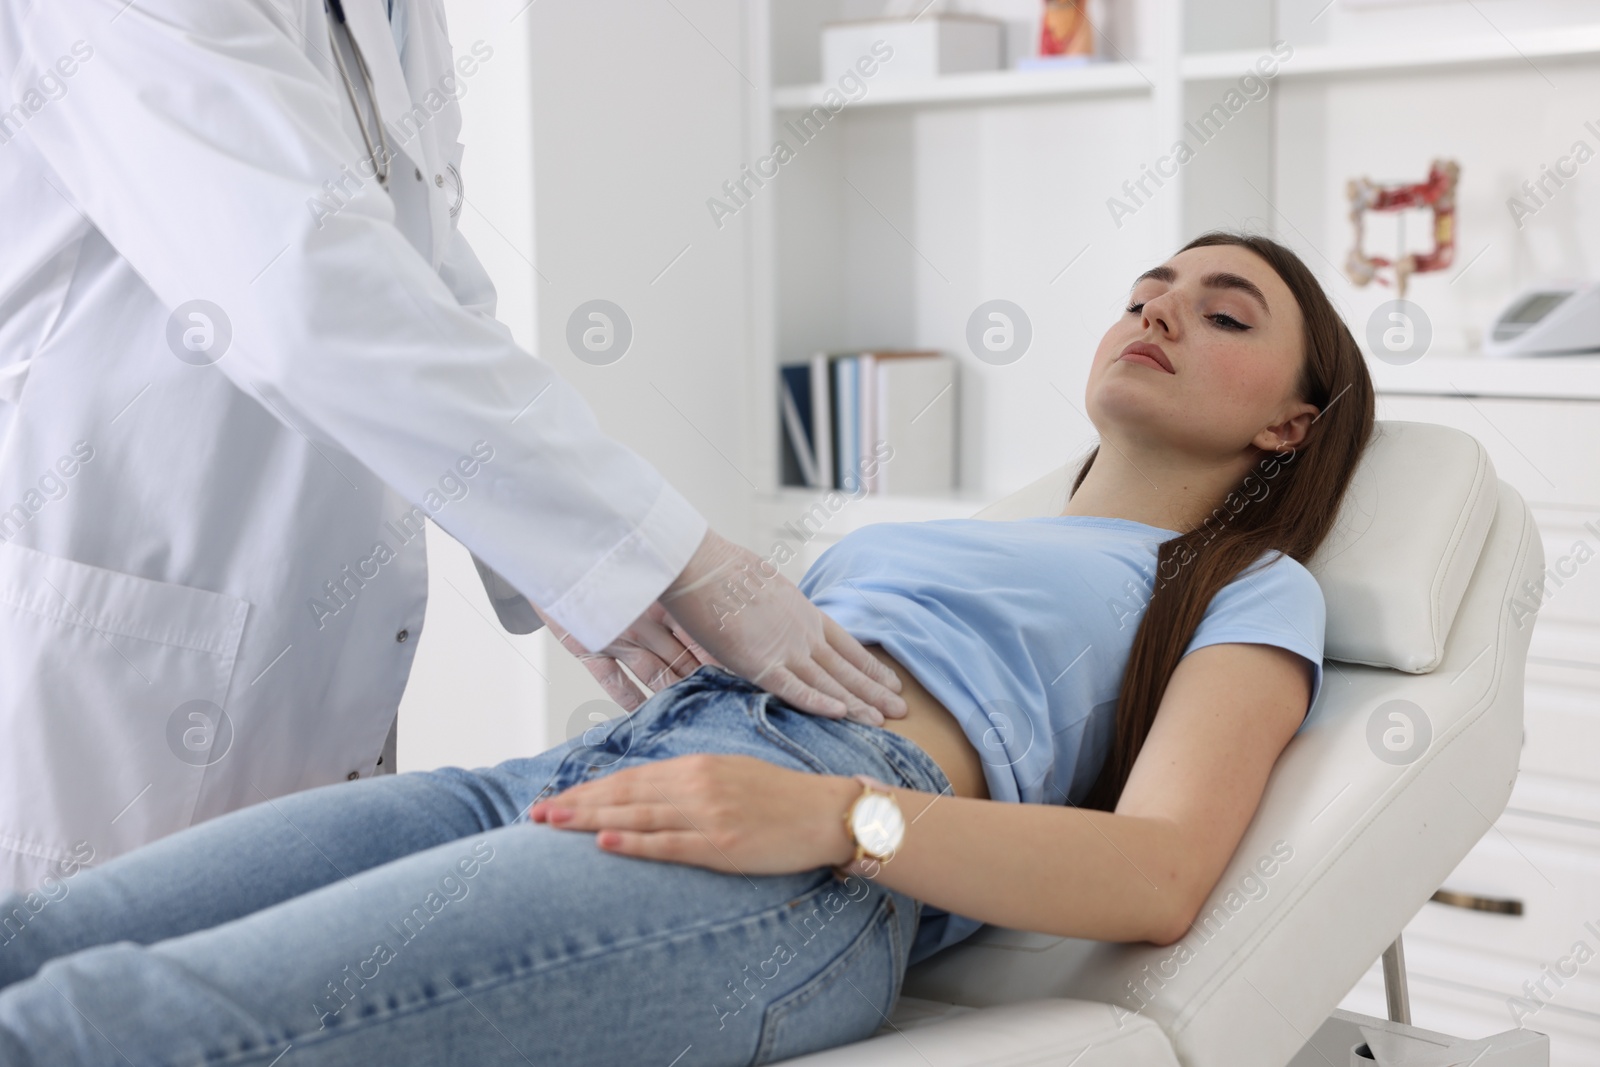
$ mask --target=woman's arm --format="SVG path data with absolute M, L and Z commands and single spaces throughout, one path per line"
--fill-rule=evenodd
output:
M 1185 934 L 1253 817 L 1271 767 L 1302 720 L 1310 694 L 1311 669 L 1303 658 L 1273 645 L 1230 643 L 1202 647 L 1180 660 L 1115 813 L 1037 804 L 1014 804 L 893 789 L 909 824 L 901 850 L 870 872 L 875 881 L 947 911 L 1010 928 L 1100 940 L 1172 943 Z M 852 778 L 781 770 L 753 757 L 701 755 L 634 767 L 575 786 L 530 808 L 532 820 L 570 829 L 597 831 L 599 847 L 618 853 L 752 875 L 845 864 L 855 852 L 842 817 L 862 789 Z
M 1052 805 L 1018 805 L 894 790 L 909 825 L 901 850 L 877 870 L 874 880 L 951 912 L 1007 927 L 1100 940 L 1172 943 L 1184 935 L 1233 854 L 1256 809 L 1273 764 L 1302 720 L 1310 694 L 1310 668 L 1304 659 L 1279 647 L 1256 644 L 1218 644 L 1199 649 L 1180 660 L 1114 813 Z M 849 779 L 851 800 L 861 787 Z

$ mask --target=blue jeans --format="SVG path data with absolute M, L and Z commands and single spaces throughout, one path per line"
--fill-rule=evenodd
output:
M 694 1067 L 767 1063 L 865 1038 L 882 1026 L 897 998 L 922 908 L 916 900 L 855 876 L 841 882 L 829 868 L 751 877 L 604 853 L 591 835 L 528 822 L 525 811 L 536 799 L 626 766 L 697 752 L 746 754 L 800 771 L 845 775 L 863 772 L 912 789 L 948 793 L 950 783 L 924 750 L 889 730 L 808 715 L 725 670 L 707 665 L 636 710 L 540 755 L 482 768 L 409 773 L 309 790 L 216 818 L 56 883 L 48 897 L 12 895 L 0 902 L 0 1066 L 88 1065 L 280 1065 L 613 1064 Z

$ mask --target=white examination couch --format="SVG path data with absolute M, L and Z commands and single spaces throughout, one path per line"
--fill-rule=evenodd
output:
M 1433 424 L 1380 420 L 1331 538 L 1309 565 L 1324 590 L 1327 607 L 1325 684 L 1304 731 L 1293 739 L 1273 770 L 1260 808 L 1190 934 L 1170 947 L 1065 939 L 990 926 L 910 970 L 891 1019 L 868 1040 L 787 1061 L 787 1067 L 1025 1067 L 1345 1067 L 1356 1064 L 1420 1067 L 1546 1067 L 1549 1041 L 1534 1030 L 1515 1030 L 1473 1042 L 1409 1027 L 1399 932 L 1503 811 L 1517 771 L 1522 732 L 1524 666 L 1534 621 L 1514 601 L 1537 605 L 1544 567 L 1541 539 L 1521 496 L 1497 478 L 1483 446 L 1466 433 Z M 1074 471 L 1071 463 L 977 514 L 996 520 L 1061 513 Z M 1384 960 L 1390 1020 L 1335 1009 L 1380 954 Z

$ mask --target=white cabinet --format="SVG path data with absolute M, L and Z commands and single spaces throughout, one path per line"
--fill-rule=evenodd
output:
M 1380 390 L 1379 417 L 1451 424 L 1475 436 L 1489 451 L 1497 473 L 1529 501 L 1544 542 L 1547 570 L 1543 591 L 1518 591 L 1531 604 L 1538 604 L 1526 673 L 1524 737 L 1519 775 L 1506 811 L 1443 885 L 1456 904 L 1429 901 L 1403 932 L 1415 1024 L 1474 1038 L 1519 1025 L 1550 1034 L 1552 1067 L 1600 1063 L 1600 393 L 1588 379 L 1600 361 L 1588 358 L 1523 365 L 1444 357 L 1429 365 L 1426 358 L 1404 377 L 1393 367 L 1378 372 Z M 1381 970 L 1376 964 L 1341 1006 L 1374 1015 L 1385 1015 Z M 1530 399 L 1541 378 L 1570 389 L 1576 381 L 1584 391 L 1565 399 Z M 1463 395 L 1462 382 L 1470 381 L 1473 395 Z

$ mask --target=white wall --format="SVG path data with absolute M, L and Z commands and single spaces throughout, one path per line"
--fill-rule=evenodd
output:
M 481 766 L 546 748 L 545 635 L 512 636 L 500 628 L 466 550 L 436 526 L 428 524 L 429 600 L 421 641 L 400 712 L 399 769 L 412 770 L 448 765 Z M 475 42 L 483 42 L 494 52 L 464 84 L 463 172 L 466 200 L 459 223 L 500 292 L 498 315 L 525 348 L 534 345 L 537 292 L 533 282 L 533 170 L 528 17 L 524 0 L 446 0 L 451 36 L 456 54 L 469 54 Z
M 687 0 L 645 5 L 629 0 L 447 0 L 452 39 L 459 54 L 481 38 L 495 50 L 463 97 L 466 206 L 461 225 L 501 291 L 499 319 L 588 398 L 602 427 L 648 459 L 729 538 L 745 540 L 753 485 L 767 474 L 745 456 L 750 337 L 749 234 L 743 219 L 716 228 L 704 202 L 749 159 L 744 131 L 750 81 L 745 7 L 737 0 Z M 430 530 L 430 599 L 424 634 L 401 713 L 400 769 L 455 763 L 474 766 L 540 750 L 568 735 L 571 718 L 605 693 L 580 665 L 543 632 L 517 639 L 500 632 L 465 551 L 438 530 Z M 583 362 L 566 347 L 566 320 L 579 305 L 597 298 L 621 305 L 634 327 L 633 345 L 619 361 L 603 367 Z
M 755 81 L 746 47 L 748 6 L 737 0 L 675 0 L 671 3 L 640 3 L 636 0 L 539 0 L 525 15 L 532 23 L 532 93 L 538 191 L 539 337 L 541 354 L 589 398 L 603 427 L 646 457 L 728 538 L 746 541 L 750 496 L 768 473 L 747 455 L 751 351 L 748 223 L 742 215 L 717 229 L 704 203 L 753 156 L 745 147 L 746 101 Z M 620 305 L 634 324 L 633 346 L 619 361 L 603 367 L 584 363 L 566 347 L 566 322 L 577 306 L 597 298 Z M 572 716 L 604 692 L 571 657 L 558 650 L 549 657 L 551 729 L 564 737 Z

